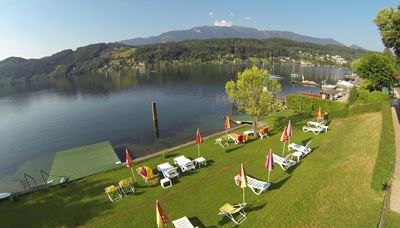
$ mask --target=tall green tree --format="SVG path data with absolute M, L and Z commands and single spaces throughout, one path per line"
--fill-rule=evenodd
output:
M 392 62 L 386 57 L 382 54 L 376 53 L 369 53 L 352 64 L 353 71 L 355 71 L 361 78 L 366 79 L 371 82 L 371 86 L 373 90 L 379 90 L 384 86 L 388 87 L 392 87 L 395 81 L 395 68 Z
M 399 61 L 400 57 L 400 12 L 398 7 L 398 9 L 390 8 L 386 8 L 381 10 L 380 10 L 377 16 L 374 21 L 375 23 L 378 27 L 379 28 L 382 39 L 383 42 L 386 47 L 389 48 L 393 49 Z
M 272 112 L 276 107 L 275 94 L 279 92 L 281 87 L 279 81 L 273 80 L 270 79 L 268 71 L 264 69 L 261 69 L 254 65 L 252 68 L 245 69 L 244 71 L 238 73 L 238 78 L 236 82 L 232 81 L 232 80 L 226 83 L 226 92 L 229 98 L 237 104 L 239 110 L 251 117 L 254 131 L 257 135 L 257 126 L 258 118 Z

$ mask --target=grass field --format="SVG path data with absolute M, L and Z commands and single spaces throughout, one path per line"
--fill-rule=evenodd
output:
M 136 184 L 137 194 L 123 199 L 113 204 L 109 202 L 104 193 L 104 187 L 117 182 L 122 178 L 130 176 L 130 170 L 125 168 L 103 173 L 70 183 L 65 187 L 55 187 L 48 190 L 34 193 L 23 197 L 17 202 L 8 201 L 0 204 L 0 224 L 5 227 L 45 227 L 68 226 L 107 227 L 155 227 L 155 200 L 159 201 L 170 222 L 186 215 L 195 225 L 202 227 L 230 227 L 234 225 L 230 220 L 218 215 L 218 209 L 225 203 L 241 203 L 243 191 L 234 184 L 233 178 L 239 171 L 240 162 L 244 164 L 247 174 L 266 181 L 267 175 L 264 165 L 267 152 L 270 148 L 277 154 L 282 154 L 282 145 L 279 141 L 282 125 L 286 123 L 289 117 L 297 122 L 292 142 L 303 143 L 309 140 L 313 141 L 312 146 L 315 150 L 295 167 L 284 173 L 277 164 L 271 174 L 272 188 L 260 196 L 253 194 L 250 189 L 246 189 L 246 196 L 248 219 L 240 226 L 247 227 L 370 227 L 377 227 L 384 194 L 372 190 L 371 185 L 372 174 L 377 154 L 381 129 L 381 113 L 375 113 L 334 120 L 331 125 L 332 131 L 318 136 L 301 132 L 299 120 L 301 115 L 284 113 L 265 120 L 273 128 L 269 139 L 253 140 L 243 145 L 233 145 L 226 151 L 214 144 L 212 139 L 206 140 L 201 146 L 202 156 L 208 159 L 208 166 L 189 174 L 185 174 L 168 189 L 163 189 L 159 186 L 147 187 L 141 180 Z M 192 158 L 197 157 L 197 147 L 193 145 L 171 152 L 167 159 L 155 158 L 135 165 L 147 165 L 155 169 L 156 165 L 167 160 L 172 164 L 173 158 L 181 153 Z

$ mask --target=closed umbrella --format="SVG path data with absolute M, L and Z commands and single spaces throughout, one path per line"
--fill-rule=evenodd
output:
M 274 163 L 273 159 L 272 150 L 270 149 L 269 153 L 268 153 L 265 165 L 265 167 L 268 171 L 268 183 L 270 179 L 270 173 L 274 167 Z
M 230 123 L 230 119 L 228 114 L 226 117 L 226 118 L 224 126 L 224 128 L 226 132 L 226 137 L 227 135 L 228 128 L 229 130 L 231 128 Z
M 195 141 L 198 146 L 198 157 L 200 157 L 200 145 L 202 142 L 202 136 L 201 136 L 199 128 L 198 127 L 196 134 L 196 141 Z
M 162 209 L 160 205 L 158 199 L 156 202 L 156 214 L 157 226 L 158 228 L 162 228 L 167 226 L 167 218 Z
M 285 147 L 285 146 L 288 140 L 287 130 L 286 125 L 284 129 L 280 140 L 283 144 L 283 154 L 282 154 L 284 157 Z
M 135 181 L 136 181 L 135 174 L 134 176 L 133 168 L 132 168 L 134 164 L 133 165 L 133 161 L 130 155 L 129 154 L 128 150 L 126 147 L 125 156 L 126 158 L 125 161 L 126 159 L 125 163 L 126 167 L 130 168 L 132 173 L 132 175 Z

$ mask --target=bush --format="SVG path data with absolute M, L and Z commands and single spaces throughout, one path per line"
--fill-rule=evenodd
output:
M 346 103 L 330 101 L 331 100 L 326 100 L 314 98 L 307 97 L 298 95 L 292 95 L 294 94 L 286 96 L 286 101 L 288 108 L 294 110 L 298 110 L 306 112 L 315 112 L 318 108 L 320 106 L 323 112 L 329 112 L 340 109 L 344 109 L 348 107 Z
M 358 92 L 356 88 L 356 87 L 353 86 L 350 90 L 349 97 L 348 96 L 348 101 L 349 105 L 354 103 L 356 100 L 358 96 Z
M 374 168 L 373 172 L 372 183 L 372 188 L 378 191 L 384 190 L 391 180 L 393 173 L 395 161 L 395 138 L 393 125 L 392 118 L 391 107 L 389 102 L 384 102 L 382 109 L 382 129 L 379 146 L 379 149 Z

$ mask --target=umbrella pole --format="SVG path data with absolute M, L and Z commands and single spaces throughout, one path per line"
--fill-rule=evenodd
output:
M 135 182 L 136 182 L 136 180 L 133 169 L 131 168 L 133 167 L 130 167 L 131 171 L 133 177 Z
M 268 178 L 267 182 L 269 182 L 270 178 L 270 169 L 268 172 Z
M 200 144 L 198 144 L 198 157 L 200 157 Z
M 245 188 L 241 188 L 243 189 L 243 204 L 245 204 Z
M 283 143 L 283 154 L 282 154 L 284 157 L 285 149 L 285 144 L 287 143 Z
M 291 136 L 289 136 L 288 139 L 288 144 L 290 144 L 290 140 Z

